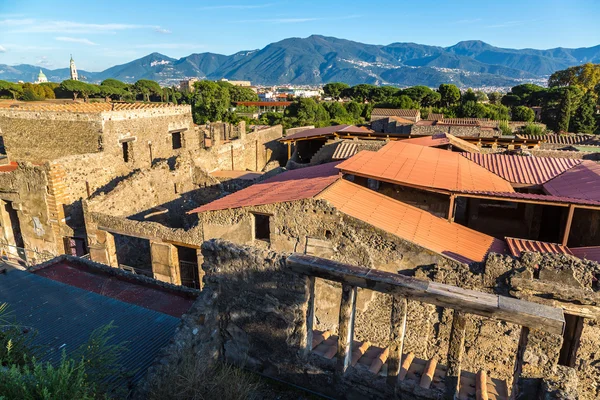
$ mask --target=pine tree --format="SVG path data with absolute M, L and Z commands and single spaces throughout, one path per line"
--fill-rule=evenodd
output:
M 594 96 L 591 92 L 588 92 L 583 98 L 580 105 L 576 111 L 572 121 L 572 130 L 577 133 L 593 133 L 596 129 L 595 110 L 596 100 Z

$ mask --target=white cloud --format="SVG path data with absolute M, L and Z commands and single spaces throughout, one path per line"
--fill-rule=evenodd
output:
M 158 33 L 165 34 L 171 34 L 172 32 L 170 30 L 163 28 L 159 26 L 158 26 L 154 28 L 154 31 Z
M 91 46 L 95 46 L 98 44 L 84 38 L 64 37 L 60 36 L 62 37 L 56 37 L 55 40 L 59 41 L 77 43 L 83 44 Z
M 201 7 L 197 10 L 207 10 L 230 9 L 255 9 L 264 8 L 276 5 L 279 3 L 266 3 L 264 4 L 258 4 L 248 5 L 234 4 L 214 6 Z
M 491 28 L 499 28 L 510 27 L 519 26 L 524 24 L 528 21 L 521 20 L 523 21 L 507 21 L 503 23 L 493 25 L 489 25 L 486 27 Z
M 138 29 L 149 29 L 156 28 L 156 26 L 150 25 L 123 24 L 119 23 L 110 23 L 102 24 L 52 20 L 48 21 L 39 21 L 31 20 L 31 23 L 25 25 L 12 32 L 25 33 L 70 33 L 74 34 L 97 33 L 108 33 L 125 30 Z
M 4 20 L 0 20 L 0 27 L 10 27 L 15 26 L 30 25 L 32 24 L 36 21 L 32 19 L 2 19 Z
M 36 64 L 37 65 L 46 68 L 51 68 L 54 64 L 48 60 L 47 56 L 39 56 L 37 61 Z
M 1 45 L 0 46 L 0 53 L 3 53 L 7 51 L 5 47 Z

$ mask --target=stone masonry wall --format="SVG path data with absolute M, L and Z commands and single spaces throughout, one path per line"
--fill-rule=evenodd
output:
M 21 111 L 3 108 L 0 112 L 0 127 L 7 153 L 12 161 L 27 161 L 38 163 L 75 154 L 95 153 L 101 151 L 102 121 L 99 113 L 85 113 Z

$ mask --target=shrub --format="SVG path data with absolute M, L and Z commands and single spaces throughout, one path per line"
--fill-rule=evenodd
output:
M 513 135 L 512 129 L 510 127 L 508 123 L 508 121 L 504 120 L 500 122 L 498 126 L 501 131 L 501 134 L 505 136 L 508 135 Z
M 524 134 L 531 135 L 541 135 L 545 133 L 545 130 L 541 125 L 533 123 L 529 123 L 525 125 L 525 126 L 521 128 L 520 132 Z

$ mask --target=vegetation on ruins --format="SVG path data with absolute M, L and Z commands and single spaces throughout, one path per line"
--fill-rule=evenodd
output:
M 108 344 L 114 336 L 110 332 L 115 328 L 111 323 L 93 331 L 88 341 L 67 358 L 65 351 L 57 364 L 38 361 L 34 355 L 39 348 L 32 345 L 35 333 L 24 327 L 17 324 L 10 312 L 7 304 L 0 304 L 0 371 L 0 400 L 17 399 L 93 399 L 104 398 L 109 388 L 106 384 L 106 379 L 119 373 L 121 366 L 118 361 L 119 357 L 126 349 L 124 344 Z

